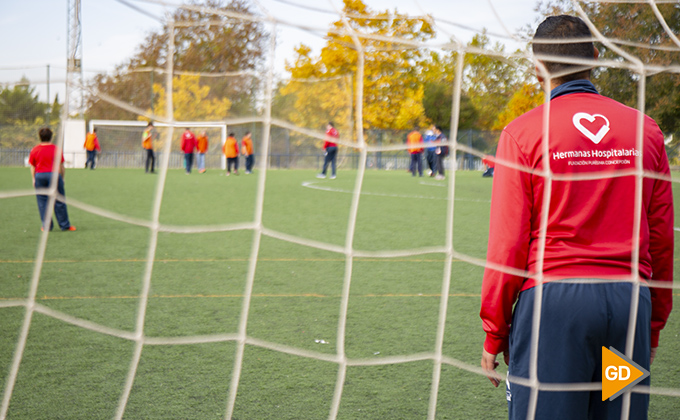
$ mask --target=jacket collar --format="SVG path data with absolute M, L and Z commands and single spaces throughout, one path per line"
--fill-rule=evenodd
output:
M 578 79 L 580 80 L 575 80 L 564 83 L 557 87 L 552 90 L 550 100 L 554 99 L 557 97 L 569 94 L 576 93 L 590 93 L 599 94 L 599 93 L 593 84 L 589 80 L 583 79 Z

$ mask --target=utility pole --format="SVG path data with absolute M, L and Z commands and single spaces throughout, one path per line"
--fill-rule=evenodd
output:
M 46 112 L 46 123 L 49 127 L 50 122 L 51 106 L 52 105 L 50 101 L 50 66 L 48 63 L 47 68 L 47 82 L 46 86 L 47 90 L 47 96 L 46 105 L 47 103 Z

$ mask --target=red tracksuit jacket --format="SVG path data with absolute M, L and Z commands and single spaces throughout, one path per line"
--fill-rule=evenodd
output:
M 185 131 L 182 136 L 181 149 L 185 154 L 193 153 L 196 146 L 196 138 L 194 134 L 190 131 Z
M 323 148 L 326 149 L 329 147 L 337 147 L 337 145 L 333 140 L 339 138 L 339 133 L 333 126 L 326 131 L 326 139 L 324 143 Z
M 554 179 L 549 183 L 550 201 L 544 202 L 546 179 L 541 172 L 549 169 L 544 160 L 544 105 L 524 114 L 506 127 L 499 140 L 493 184 L 487 266 L 483 279 L 481 316 L 486 334 L 485 349 L 493 355 L 507 349 L 513 305 L 520 291 L 533 287 L 541 271 L 544 281 L 566 278 L 631 278 L 634 246 L 639 242 L 639 263 L 637 270 L 642 278 L 671 282 L 673 274 L 673 209 L 671 183 L 658 177 L 670 177 L 662 132 L 652 119 L 609 98 L 593 93 L 573 93 L 555 98 L 549 104 L 549 139 L 547 157 Z M 664 326 L 672 307 L 672 289 L 651 288 L 652 306 L 652 347 L 658 346 L 659 332 Z M 641 183 L 642 190 L 639 234 L 636 230 L 636 159 L 641 155 L 646 176 Z M 547 210 L 546 241 L 542 267 L 539 237 L 543 210 Z M 514 273 L 501 272 L 493 264 L 516 269 Z M 637 142 L 639 124 L 642 123 L 642 147 Z M 568 180 L 572 176 L 588 176 L 592 179 Z

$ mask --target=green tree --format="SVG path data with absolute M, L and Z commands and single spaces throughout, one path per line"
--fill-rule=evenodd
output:
M 51 124 L 55 124 L 60 121 L 61 116 L 61 112 L 63 105 L 59 103 L 59 98 L 58 94 L 55 94 L 55 98 L 51 107 L 50 106 L 49 115 L 49 123 Z
M 431 52 L 427 61 L 423 63 L 422 75 L 425 81 L 424 86 L 423 104 L 425 115 L 429 121 L 445 130 L 450 130 L 452 113 L 456 55 L 455 52 L 443 55 L 433 51 Z M 455 111 L 459 113 L 458 129 L 474 129 L 478 119 L 477 112 L 464 89 L 460 94 L 460 109 Z
M 257 99 L 259 82 L 255 75 L 263 64 L 268 35 L 260 22 L 228 17 L 211 11 L 228 11 L 245 15 L 252 14 L 247 0 L 207 0 L 199 3 L 205 12 L 192 7 L 179 7 L 169 19 L 176 22 L 195 22 L 192 26 L 179 25 L 175 26 L 175 38 L 174 71 L 201 73 L 226 73 L 224 77 L 206 77 L 200 79 L 200 85 L 209 87 L 208 99 L 220 101 L 229 97 L 231 115 L 240 115 L 254 112 Z M 152 109 L 157 95 L 152 86 L 164 80 L 164 75 L 149 70 L 153 68 L 164 68 L 167 61 L 168 23 L 161 30 L 150 34 L 140 46 L 136 55 L 123 64 L 119 65 L 112 75 L 101 74 L 95 77 L 91 85 L 94 91 L 104 93 L 141 109 Z M 134 119 L 137 115 L 105 102 L 93 94 L 88 100 L 87 118 Z M 198 1 L 192 1 L 189 6 L 199 5 Z
M 469 45 L 475 49 L 491 52 L 492 53 L 466 54 L 465 60 L 466 66 L 464 86 L 465 92 L 476 112 L 477 119 L 474 125 L 480 130 L 490 130 L 493 126 L 513 95 L 523 85 L 523 76 L 526 72 L 526 66 L 519 61 L 506 58 L 505 46 L 499 43 L 491 44 L 487 35 L 483 33 L 474 36 Z
M 451 126 L 453 95 L 452 85 L 444 82 L 440 82 L 432 81 L 425 84 L 423 103 L 425 114 L 432 124 L 439 126 L 444 130 L 449 130 Z M 470 98 L 466 94 L 461 94 L 458 127 L 460 129 L 473 129 L 478 119 L 477 111 L 472 105 Z
M 467 46 L 470 51 L 465 54 L 460 96 L 460 109 L 453 111 L 459 114 L 458 129 L 492 130 L 496 124 L 498 117 L 503 113 L 510 100 L 527 80 L 527 63 L 519 59 L 509 57 L 501 43 L 491 44 L 487 35 L 483 33 L 474 36 Z M 454 81 L 458 51 L 441 54 L 432 51 L 428 60 L 424 65 L 422 73 L 426 81 L 425 85 L 424 106 L 427 117 L 435 124 L 445 129 L 450 129 Z
M 620 46 L 621 49 L 639 59 L 646 64 L 660 67 L 678 64 L 679 57 L 676 51 L 666 51 L 661 47 L 676 47 L 648 4 L 613 4 L 599 6 L 591 18 L 595 25 L 605 37 L 630 41 L 642 46 Z M 657 121 L 663 131 L 680 133 L 680 74 L 669 72 L 658 73 L 654 69 L 646 79 L 645 102 L 645 111 Z M 632 70 L 621 70 L 600 68 L 595 71 L 594 78 L 604 95 L 612 97 L 631 106 L 637 106 L 639 74 Z M 658 7 L 674 34 L 680 33 L 680 10 L 677 5 L 659 4 Z M 625 60 L 625 58 L 614 49 L 604 45 L 598 45 L 603 59 Z M 636 22 L 629 26 L 628 22 Z
M 640 60 L 644 64 L 656 67 L 649 72 L 646 78 L 645 101 L 645 112 L 655 119 L 665 133 L 680 133 L 680 75 L 675 72 L 665 72 L 656 70 L 671 65 L 677 65 L 679 60 L 675 45 L 650 6 L 644 3 L 596 3 L 582 6 L 586 14 L 600 33 L 612 41 L 616 48 L 608 44 L 596 43 L 601 59 L 625 63 L 630 61 L 628 55 Z M 633 107 L 638 107 L 638 83 L 641 75 L 632 68 L 609 68 L 599 67 L 594 70 L 592 77 L 594 83 L 602 94 Z M 536 9 L 544 16 L 562 13 L 575 14 L 571 1 L 563 0 L 538 1 Z M 656 4 L 666 23 L 674 34 L 680 33 L 680 8 L 675 4 Z
M 22 78 L 19 84 L 14 86 L 0 89 L 0 147 L 7 148 L 29 148 L 36 144 L 38 129 L 44 125 L 49 114 L 49 108 L 47 103 L 40 102 L 37 94 L 26 78 Z M 56 97 L 52 110 L 53 114 L 56 110 L 56 115 L 52 114 L 49 123 L 53 125 L 58 123 L 59 119 L 58 113 L 61 107 Z
M 0 124 L 11 124 L 20 122 L 27 123 L 33 123 L 37 120 L 44 121 L 48 107 L 47 104 L 39 101 L 37 92 L 35 94 L 35 87 L 30 86 L 29 82 L 26 78 L 22 78 L 20 83 L 11 88 L 3 88 L 0 92 Z

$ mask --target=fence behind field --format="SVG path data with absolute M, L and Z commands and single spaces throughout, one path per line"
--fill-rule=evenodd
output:
M 292 135 L 288 130 L 274 127 L 272 133 L 270 152 L 267 161 L 268 167 L 279 169 L 321 169 L 324 159 L 322 141 L 299 134 Z M 110 133 L 101 129 L 100 140 L 103 151 L 97 154 L 97 168 L 143 168 L 147 153 L 139 147 L 138 140 L 140 136 L 136 131 L 127 134 L 132 140 L 126 139 L 120 140 L 122 133 Z M 367 169 L 386 170 L 408 170 L 410 163 L 410 154 L 405 150 L 372 152 L 368 154 L 366 165 Z M 458 140 L 460 144 L 487 154 L 494 154 L 498 133 L 472 130 L 463 130 L 458 133 Z M 407 131 L 366 130 L 366 141 L 374 146 L 404 144 Z M 30 150 L 23 143 L 20 148 L 0 147 L 0 166 L 26 166 Z M 260 132 L 259 124 L 231 125 L 229 131 L 234 131 L 239 142 L 246 130 L 253 132 L 256 166 L 262 163 Z M 360 155 L 355 149 L 340 147 L 337 162 L 339 169 L 358 169 Z M 483 170 L 483 165 L 479 156 L 458 151 L 456 155 L 456 165 L 459 170 Z M 206 156 L 206 169 L 219 169 L 223 167 L 223 158 L 218 138 L 211 141 L 211 146 Z M 184 154 L 177 150 L 170 153 L 169 169 L 181 169 L 184 164 Z M 72 162 L 84 162 L 85 151 L 66 153 L 64 157 L 68 167 Z M 446 159 L 446 166 L 449 171 L 452 167 L 453 155 Z M 162 153 L 156 151 L 156 160 L 157 164 L 162 160 Z M 245 163 L 242 157 L 238 167 L 243 168 Z M 427 166 L 423 154 L 423 165 Z

